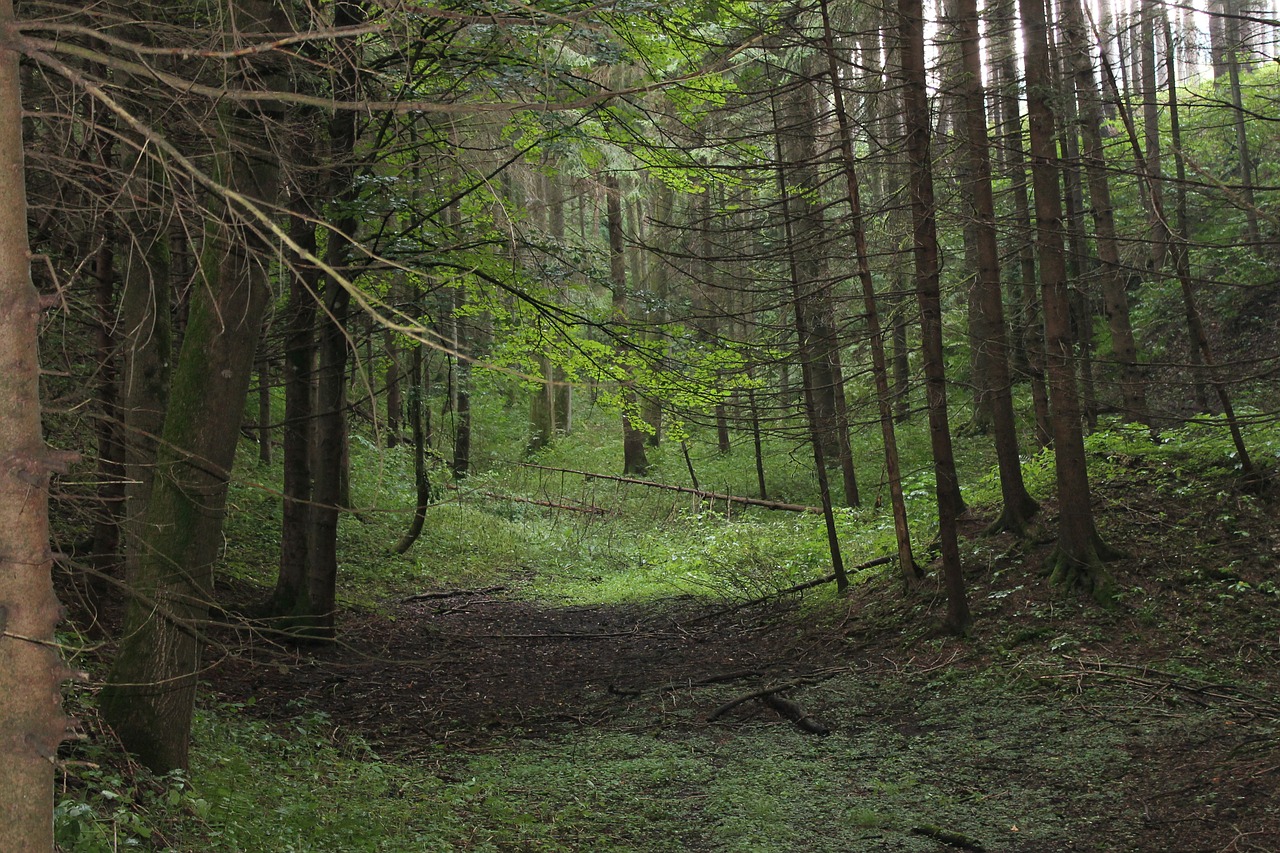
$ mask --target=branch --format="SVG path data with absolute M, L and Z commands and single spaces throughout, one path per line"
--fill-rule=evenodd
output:
M 565 473 L 581 475 L 589 479 L 599 479 L 672 491 L 694 495 L 707 500 L 717 500 L 777 510 L 818 514 L 823 513 L 821 508 L 708 491 L 628 477 L 602 474 L 572 469 L 517 462 L 521 466 L 558 473 Z

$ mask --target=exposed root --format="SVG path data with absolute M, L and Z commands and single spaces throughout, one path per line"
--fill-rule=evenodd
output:
M 1067 590 L 1086 593 L 1102 606 L 1109 607 L 1115 603 L 1115 582 L 1103 563 L 1127 557 L 1124 552 L 1107 544 L 1096 533 L 1082 553 L 1070 553 L 1060 545 L 1052 552 L 1046 562 L 1046 570 L 1053 585 L 1062 587 Z

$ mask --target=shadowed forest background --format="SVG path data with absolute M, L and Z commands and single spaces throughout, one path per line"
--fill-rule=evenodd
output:
M 1263 2 L 954 0 L 650 3 L 223 2 L 55 4 L 0 0 L 0 622 L 0 820 L 3 850 L 991 850 L 1280 850 L 1280 543 L 1277 517 L 1280 210 L 1280 10 Z

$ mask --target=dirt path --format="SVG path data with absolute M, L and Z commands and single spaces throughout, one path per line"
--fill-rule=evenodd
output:
M 804 626 L 793 609 L 778 605 L 724 614 L 721 607 L 676 600 L 648 606 L 555 607 L 480 592 L 398 604 L 390 614 L 348 613 L 338 647 L 290 650 L 257 643 L 224 658 L 210 673 L 214 689 L 230 701 L 254 700 L 257 714 L 288 716 L 299 699 L 391 753 L 413 752 L 427 742 L 481 742 L 505 730 L 537 735 L 564 724 L 601 724 L 624 708 L 632 713 L 650 706 L 658 721 L 672 710 L 670 694 L 683 685 L 723 684 L 726 698 L 771 684 L 806 678 L 839 666 L 835 638 Z

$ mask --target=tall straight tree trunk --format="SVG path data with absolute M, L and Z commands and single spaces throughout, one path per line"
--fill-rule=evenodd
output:
M 613 320 L 622 328 L 629 322 L 628 297 L 623 229 L 621 190 L 617 177 L 612 174 L 605 174 L 603 182 L 606 199 L 606 224 L 609 243 L 610 275 Z M 624 460 L 623 473 L 629 475 L 644 475 L 648 470 L 649 465 L 646 454 L 644 433 L 633 425 L 632 418 L 639 415 L 638 400 L 631 379 L 628 375 L 622 379 L 622 397 L 624 408 L 622 419 Z M 622 348 L 625 352 L 628 348 L 623 344 Z
M 313 372 L 316 348 L 315 328 L 320 270 L 312 263 L 300 257 L 291 261 L 288 300 L 284 310 L 284 351 L 283 374 L 285 409 L 282 443 L 283 484 L 280 564 L 275 589 L 264 607 L 265 615 L 273 617 L 304 617 L 309 612 L 307 574 L 310 557 L 310 509 L 312 493 Z M 294 195 L 289 230 L 291 241 L 313 257 L 317 250 L 315 216 L 311 198 L 316 187 L 305 185 Z
M 968 165 L 969 180 L 964 188 L 973 212 L 976 267 L 977 328 L 973 338 L 982 350 L 989 381 L 990 407 L 1002 494 L 1002 513 L 988 529 L 989 534 L 1008 530 L 1020 536 L 1025 534 L 1027 521 L 1039 507 L 1027 492 L 1021 471 L 1019 446 L 1012 398 L 1007 335 L 1003 308 L 990 155 L 978 31 L 978 13 L 976 0 L 955 0 L 962 67 L 958 96 L 959 118 Z
M 307 610 L 298 627 L 307 640 L 330 640 L 335 634 L 336 584 L 338 568 L 337 535 L 341 510 L 349 505 L 348 468 L 347 366 L 351 344 L 347 327 L 351 297 L 349 281 L 340 281 L 330 274 L 324 284 L 324 317 L 318 332 L 314 423 L 312 437 L 312 492 L 310 508 L 307 579 Z M 330 157 L 328 197 L 337 211 L 350 210 L 358 195 L 355 179 L 356 113 L 342 110 L 331 117 L 328 125 Z M 359 224 L 353 213 L 339 213 L 327 238 L 325 259 L 330 268 L 343 272 L 351 255 L 350 245 Z M 336 27 L 353 26 L 364 21 L 361 5 L 345 0 L 335 5 L 334 22 Z M 349 97 L 355 97 L 357 85 L 353 63 L 341 66 L 336 83 Z
M 845 592 L 849 587 L 837 531 L 825 456 L 825 443 L 821 434 L 821 420 L 814 391 L 815 376 L 812 366 L 817 357 L 812 348 L 812 331 L 808 328 L 806 314 L 800 307 L 803 297 L 802 256 L 798 247 L 793 221 L 791 192 L 787 180 L 787 163 L 777 107 L 774 105 L 775 151 L 783 233 L 792 288 L 793 317 L 797 334 L 797 344 L 801 370 L 803 401 L 813 455 L 829 549 L 838 592 Z
M 1001 146 L 1013 196 L 1014 210 L 1014 237 L 1018 262 L 1013 289 L 1018 310 L 1012 321 L 1011 362 L 1026 375 L 1030 385 L 1033 404 L 1036 446 L 1043 447 L 1049 443 L 1051 434 L 1048 395 L 1044 379 L 1043 329 L 1039 317 L 1039 301 L 1036 295 L 1036 265 L 1023 138 L 1023 127 L 1018 69 L 1013 27 L 1015 16 L 1013 0 L 994 0 L 992 11 L 992 63 L 1000 84 L 998 95 L 1005 124 L 1001 129 Z
M 783 101 L 781 134 L 788 181 L 803 192 L 791 194 L 791 225 L 802 290 L 794 309 L 804 315 L 797 318 L 797 330 L 803 324 L 812 340 L 802 343 L 810 348 L 814 358 L 808 367 L 813 379 L 812 392 L 825 463 L 840 466 L 846 506 L 857 507 L 860 501 L 848 434 L 848 421 L 840 362 L 840 347 L 830 283 L 825 260 L 825 223 L 819 198 L 818 151 L 819 124 L 817 111 L 818 91 L 811 81 L 817 75 L 811 68 L 791 79 L 781 96 Z
M 1163 265 L 1171 239 L 1167 223 L 1156 213 L 1163 208 L 1162 156 L 1159 95 L 1156 60 L 1156 21 L 1164 16 L 1164 6 L 1153 0 L 1140 0 L 1141 78 L 1145 148 L 1145 163 L 1151 201 L 1148 219 L 1149 234 L 1148 241 L 1149 251 L 1147 264 L 1150 274 L 1156 274 Z
M 938 511 L 942 567 L 948 602 L 946 629 L 959 634 L 968 631 L 971 621 L 961 569 L 957 535 L 957 518 L 962 509 L 947 414 L 946 382 L 942 343 L 938 250 L 935 222 L 935 201 L 930 157 L 929 116 L 926 82 L 923 10 L 920 0 L 898 0 L 905 148 L 908 155 L 913 226 L 916 285 L 920 311 L 922 348 Z
M 1260 230 L 1254 190 L 1254 172 L 1246 126 L 1240 76 L 1240 54 L 1243 48 L 1242 29 L 1243 24 L 1237 14 L 1229 14 L 1225 23 L 1229 49 L 1226 57 L 1229 95 L 1231 100 L 1236 141 L 1240 193 L 1246 219 L 1245 241 L 1258 254 L 1264 251 L 1260 241 Z M 1228 1 L 1228 8 L 1232 13 L 1237 12 L 1238 2 Z
M 402 440 L 404 409 L 402 383 L 402 368 L 400 360 L 400 349 L 391 330 L 386 330 L 384 334 L 384 347 L 387 359 L 387 364 L 385 380 L 387 398 L 386 403 L 387 416 L 386 421 L 386 444 L 388 448 L 395 448 Z
M 1174 42 L 1168 17 L 1164 21 L 1164 30 L 1171 143 L 1174 151 L 1176 180 L 1175 189 L 1175 230 L 1173 236 L 1173 254 L 1175 271 L 1184 295 L 1194 291 L 1190 262 L 1189 229 L 1185 163 L 1182 151 L 1181 120 L 1178 96 L 1178 79 L 1173 61 Z M 1188 348 L 1193 392 L 1197 411 L 1204 413 L 1210 411 L 1203 374 L 1203 361 L 1198 340 L 1189 340 Z M 1193 327 L 1192 317 L 1188 316 L 1188 330 Z M 1184 306 L 1195 303 L 1184 300 Z
M 1265 487 L 1267 480 L 1266 475 L 1254 466 L 1251 456 L 1244 441 L 1239 421 L 1235 413 L 1226 382 L 1216 375 L 1215 359 L 1206 334 L 1191 279 L 1189 275 L 1180 279 L 1185 313 L 1193 345 L 1198 348 L 1201 359 L 1219 401 L 1237 452 L 1241 469 L 1242 483 L 1246 488 L 1255 489 Z M 1132 115 L 1122 101 L 1118 106 L 1131 147 L 1137 159 L 1143 184 L 1154 183 L 1145 171 L 1142 158 L 1137 154 L 1140 150 L 1137 133 Z M 1154 195 L 1156 217 L 1167 222 L 1164 211 L 1160 204 L 1160 195 Z
M 1074 68 L 1076 96 L 1084 146 L 1082 153 L 1089 186 L 1100 272 L 1100 284 L 1115 357 L 1119 365 L 1122 402 L 1122 416 L 1127 422 L 1149 423 L 1145 381 L 1139 363 L 1136 344 L 1131 324 L 1125 272 L 1121 262 L 1107 167 L 1105 163 L 1102 130 L 1103 117 L 1100 93 L 1090 52 L 1092 47 L 1079 0 L 1060 0 L 1062 30 L 1066 43 L 1066 50 Z
M 1047 366 L 1052 409 L 1055 467 L 1060 514 L 1058 543 L 1050 559 L 1051 582 L 1088 591 L 1101 601 L 1109 600 L 1111 582 L 1101 563 L 1114 554 L 1097 534 L 1091 506 L 1072 348 L 1071 321 L 1062 232 L 1062 203 L 1054 138 L 1055 132 L 1044 0 L 1019 0 L 1026 52 L 1026 74 L 1030 128 L 1031 170 L 1035 189 L 1037 241 L 1045 318 Z
M 48 516 L 49 451 L 42 438 L 37 332 L 40 315 L 39 297 L 31 279 L 22 131 L 22 107 L 18 53 L 5 41 L 17 29 L 11 0 L 0 0 L 0 61 L 0 362 L 6 366 L 0 373 L 0 623 L 0 744 L 0 820 L 6 849 L 17 851 L 53 850 L 52 813 L 57 750 L 69 724 L 61 709 L 60 683 L 67 674 L 56 653 L 55 632 L 61 610 L 52 587 Z
M 264 335 L 259 344 L 259 354 L 256 360 L 256 368 L 258 381 L 257 394 L 258 409 L 256 430 L 259 449 L 258 458 L 261 465 L 270 465 L 272 460 L 271 393 L 271 361 L 267 351 L 269 343 Z
M 828 0 L 821 0 L 820 7 L 824 29 L 824 46 L 832 88 L 836 116 L 840 127 L 840 152 L 850 210 L 857 271 L 862 292 L 865 317 L 867 324 L 885 457 L 885 462 L 900 570 L 907 585 L 914 586 L 923 575 L 914 559 L 904 497 L 885 349 L 873 279 L 869 262 L 860 189 L 852 141 L 852 130 L 845 107 L 843 88 L 830 19 Z
M 410 370 L 409 417 L 414 454 L 415 511 L 409 528 L 393 548 L 396 554 L 406 554 L 420 536 L 424 526 L 427 507 L 431 501 L 431 488 L 427 467 L 426 453 L 429 442 L 429 431 L 425 422 L 429 409 L 424 402 L 428 394 L 423 367 L 423 345 L 416 342 L 412 350 Z

